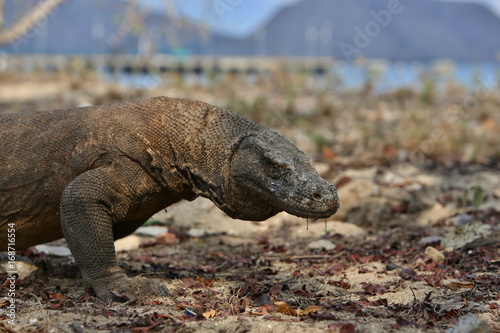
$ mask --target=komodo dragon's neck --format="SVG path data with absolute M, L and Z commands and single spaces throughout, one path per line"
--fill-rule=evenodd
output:
M 231 194 L 229 182 L 229 171 L 232 155 L 243 138 L 258 132 L 261 126 L 256 123 L 236 114 L 202 102 L 183 99 L 172 99 L 160 97 L 151 100 L 155 105 L 155 109 L 160 111 L 162 127 L 165 134 L 165 140 L 152 139 L 155 143 L 151 145 L 153 160 L 157 165 L 161 163 L 163 182 L 171 186 L 173 181 L 169 180 L 174 172 L 182 178 L 182 182 L 189 186 L 196 196 L 204 196 L 223 206 L 227 196 Z

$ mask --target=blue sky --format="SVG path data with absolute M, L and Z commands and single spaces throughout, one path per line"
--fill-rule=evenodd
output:
M 301 0 L 140 0 L 143 5 L 154 10 L 165 11 L 165 4 L 171 1 L 175 4 L 174 9 L 180 15 L 193 21 L 202 22 L 206 24 L 214 31 L 223 33 L 227 35 L 240 36 L 244 36 L 250 34 L 274 15 L 281 7 L 292 4 Z M 484 4 L 489 7 L 500 16 L 500 0 L 438 0 L 441 1 L 449 1 L 479 3 Z M 305 1 L 315 1 L 313 0 L 302 0 Z
M 297 2 L 298 0 L 171 0 L 175 5 L 177 12 L 182 16 L 191 20 L 205 23 L 215 31 L 230 35 L 240 36 L 250 34 L 259 26 L 269 19 L 283 6 Z M 168 0 L 140 0 L 145 6 L 155 10 L 165 10 L 165 4 Z

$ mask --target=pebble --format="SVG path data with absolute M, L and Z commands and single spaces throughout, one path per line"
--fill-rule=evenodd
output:
M 450 247 L 455 249 L 460 248 L 474 248 L 480 246 L 484 246 L 489 244 L 494 240 L 491 226 L 484 224 L 479 221 L 473 221 L 473 222 L 457 227 L 451 232 L 445 235 L 442 240 L 441 244 L 445 249 Z
M 426 236 L 428 237 L 424 237 L 419 240 L 419 244 L 439 243 L 441 242 L 442 238 L 443 237 L 437 236 Z
M 84 328 L 82 324 L 80 323 L 74 322 L 70 324 L 69 325 L 73 332 L 78 333 L 82 333 L 84 332 Z
M 195 238 L 204 236 L 206 233 L 205 229 L 197 228 L 192 228 L 188 231 L 188 235 L 191 237 Z
M 141 238 L 138 236 L 133 234 L 126 237 L 116 240 L 114 244 L 115 246 L 115 250 L 116 252 L 127 251 L 133 250 L 139 248 L 142 242 Z
M 332 250 L 337 246 L 329 240 L 321 239 L 310 243 L 308 246 L 308 248 L 313 249 L 317 249 Z
M 456 226 L 461 226 L 469 223 L 473 221 L 474 219 L 474 217 L 470 215 L 466 214 L 461 214 L 452 218 L 452 223 Z
M 431 246 L 428 246 L 425 250 L 425 254 L 429 256 L 434 262 L 440 262 L 444 261 L 445 257 L 443 253 L 435 248 Z
M 47 245 L 41 244 L 43 245 L 39 245 L 35 246 L 35 250 L 41 253 L 48 254 L 50 255 L 63 257 L 70 256 L 72 255 L 68 247 L 63 246 L 59 246 Z
M 467 315 L 460 317 L 456 325 L 446 331 L 446 333 L 489 333 L 490 329 L 488 325 L 484 319 L 476 317 L 468 313 Z
M 8 273 L 9 277 L 12 273 L 18 274 L 17 275 L 19 279 L 23 279 L 30 276 L 39 270 L 38 267 L 32 264 L 21 261 L 16 261 L 14 262 L 15 268 L 13 268 L 9 262 L 5 262 L 1 264 L 0 265 L 0 273 Z
M 137 234 L 148 236 L 156 237 L 157 236 L 168 232 L 168 228 L 164 226 L 149 226 L 145 227 L 140 227 L 134 232 Z

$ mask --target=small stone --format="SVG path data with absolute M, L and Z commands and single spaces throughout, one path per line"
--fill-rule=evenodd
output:
M 116 240 L 114 244 L 115 246 L 115 251 L 118 252 L 124 251 L 128 251 L 139 248 L 142 242 L 141 238 L 139 236 L 135 235 L 129 235 L 129 236 Z
M 308 246 L 311 249 L 323 249 L 329 251 L 327 250 L 332 250 L 337 246 L 329 240 L 321 239 L 310 243 Z
M 191 237 L 195 238 L 204 236 L 206 233 L 205 229 L 197 228 L 192 228 L 188 231 L 188 235 Z
M 431 246 L 428 246 L 425 250 L 425 254 L 429 256 L 434 262 L 440 262 L 444 261 L 445 257 L 443 253 L 435 248 Z
M 442 237 L 438 236 L 429 236 L 427 237 L 423 237 L 423 238 L 419 240 L 419 244 L 425 244 L 436 243 L 440 243 L 442 239 Z
M 484 319 L 476 317 L 468 313 L 467 315 L 460 317 L 456 325 L 446 331 L 448 333 L 489 333 L 490 329 L 488 325 Z
M 0 265 L 1 268 L 0 271 L 5 271 L 10 277 L 12 273 L 17 275 L 19 279 L 23 279 L 32 275 L 33 274 L 37 273 L 39 271 L 38 267 L 32 264 L 21 261 L 16 261 L 14 262 L 15 268 L 13 268 L 9 262 L 5 262 L 1 264 Z
M 484 246 L 490 244 L 494 240 L 492 231 L 490 225 L 484 224 L 479 221 L 473 221 L 473 222 L 457 227 L 451 232 L 445 235 L 442 240 L 441 245 L 445 248 L 451 247 L 455 249 L 460 248 L 474 248 L 480 246 Z
M 166 233 L 157 237 L 157 241 L 166 245 L 174 245 L 179 243 L 179 239 L 178 238 L 175 234 L 171 233 Z
M 164 226 L 149 226 L 145 227 L 140 227 L 134 232 L 137 234 L 148 236 L 156 237 L 157 236 L 168 232 L 168 228 Z
M 474 219 L 474 217 L 470 215 L 466 214 L 461 214 L 452 218 L 452 223 L 456 226 L 461 226 L 469 223 L 473 221 Z
M 38 252 L 50 255 L 64 257 L 70 256 L 72 255 L 69 249 L 69 248 L 63 246 L 43 245 L 44 244 L 35 246 L 35 250 L 39 251 Z
M 413 269 L 409 268 L 404 268 L 400 273 L 400 277 L 404 279 L 405 280 L 410 280 L 414 278 L 417 274 L 416 273 Z
M 69 325 L 73 332 L 78 333 L 83 333 L 84 331 L 83 325 L 80 323 L 74 322 L 70 324 Z
M 388 271 L 390 271 L 395 269 L 398 268 L 398 265 L 395 264 L 391 262 L 389 262 L 388 264 L 387 262 L 386 269 Z

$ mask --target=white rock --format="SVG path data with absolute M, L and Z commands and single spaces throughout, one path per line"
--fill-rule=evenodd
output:
M 156 237 L 157 236 L 168 232 L 168 228 L 165 226 L 149 226 L 145 227 L 140 227 L 134 232 L 137 234 L 148 236 Z
M 467 315 L 460 317 L 458 323 L 453 327 L 447 330 L 446 333 L 489 333 L 490 329 L 488 325 L 484 319 L 476 317 L 468 313 Z
M 308 246 L 311 249 L 317 249 L 332 250 L 337 246 L 329 240 L 321 239 L 310 243 Z
M 425 250 L 425 254 L 429 256 L 432 260 L 436 262 L 440 262 L 444 261 L 445 257 L 443 253 L 435 248 L 431 246 L 428 246 Z
M 205 235 L 206 233 L 205 229 L 197 228 L 191 228 L 188 232 L 188 234 L 189 236 L 194 238 L 197 237 L 201 237 Z
M 0 271 L 6 270 L 4 271 L 9 274 L 8 275 L 16 273 L 19 277 L 21 279 L 31 276 L 34 272 L 38 271 L 38 267 L 32 264 L 20 261 L 14 261 L 13 265 L 15 266 L 13 267 L 11 266 L 11 262 L 3 262 L 0 266 L 1 267 Z
M 36 250 L 41 253 L 57 256 L 63 257 L 70 256 L 72 255 L 70 249 L 64 246 L 45 245 L 44 244 L 35 246 L 35 250 Z
M 123 238 L 119 239 L 114 242 L 116 252 L 127 251 L 128 251 L 139 248 L 142 242 L 141 238 L 138 236 L 133 234 Z
M 447 234 L 443 237 L 441 245 L 445 248 L 451 247 L 455 249 L 464 247 L 468 248 L 472 248 L 489 244 L 493 241 L 493 235 L 491 226 L 484 224 L 479 221 L 473 221 L 473 222 L 457 227 L 451 232 Z
M 419 240 L 419 244 L 424 244 L 428 243 L 441 242 L 442 238 L 443 237 L 437 236 L 426 236 L 428 237 L 424 237 Z
M 470 215 L 466 214 L 461 214 L 452 218 L 452 223 L 456 226 L 461 226 L 469 223 L 473 221 L 474 219 L 474 217 Z

